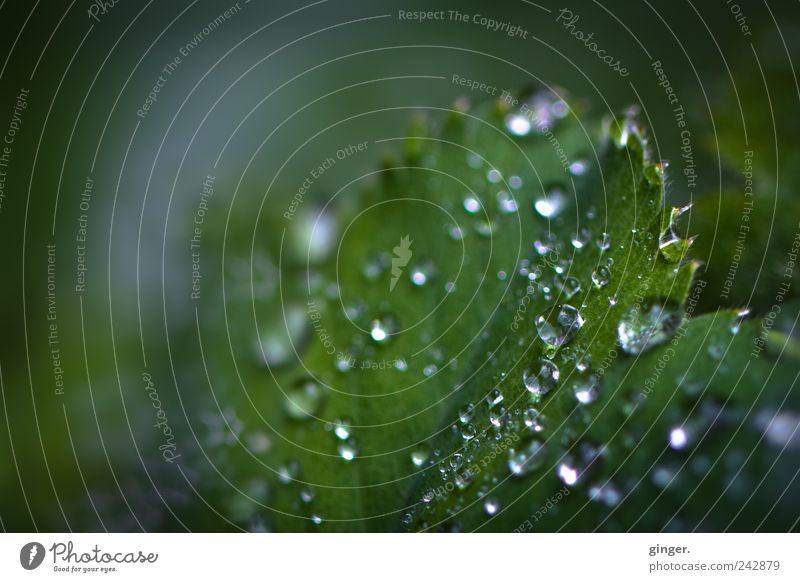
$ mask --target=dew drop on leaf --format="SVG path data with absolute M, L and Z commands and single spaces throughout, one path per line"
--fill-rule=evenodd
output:
M 555 347 L 559 347 L 570 342 L 584 325 L 584 320 L 578 309 L 568 304 L 564 304 L 540 315 L 534 320 L 538 335 L 545 343 Z
M 560 373 L 559 369 L 555 363 L 545 358 L 540 358 L 536 363 L 523 372 L 523 381 L 526 388 L 529 392 L 535 395 L 540 396 L 544 395 L 551 391 L 557 384 L 560 377 Z
M 662 344 L 672 337 L 682 323 L 682 310 L 668 301 L 647 301 L 643 304 L 631 307 L 622 317 L 617 327 L 618 340 L 623 351 L 631 355 L 637 355 L 655 346 Z
M 546 447 L 542 442 L 537 439 L 532 439 L 521 446 L 509 449 L 508 458 L 508 467 L 512 475 L 520 477 L 530 474 L 542 465 L 546 455 Z
M 596 269 L 592 272 L 591 277 L 593 283 L 597 288 L 601 288 L 609 284 L 611 277 L 611 271 L 607 266 L 601 265 Z

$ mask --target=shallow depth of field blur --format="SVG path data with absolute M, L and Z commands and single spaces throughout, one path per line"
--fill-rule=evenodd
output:
M 354 531 L 518 529 L 618 530 L 797 530 L 800 403 L 794 383 L 798 369 L 796 245 L 800 178 L 798 52 L 800 12 L 793 3 L 589 1 L 409 2 L 121 1 L 113 4 L 0 2 L 0 231 L 2 255 L 0 370 L 0 526 L 7 531 Z M 770 318 L 763 382 L 724 380 L 733 392 L 752 390 L 752 404 L 722 397 L 675 400 L 647 425 L 612 435 L 619 443 L 651 438 L 664 445 L 655 462 L 608 456 L 602 481 L 576 468 L 586 445 L 542 472 L 553 483 L 513 497 L 496 490 L 508 476 L 483 474 L 476 482 L 459 483 L 459 460 L 444 448 L 451 431 L 480 430 L 479 415 L 458 393 L 481 369 L 505 376 L 493 351 L 495 307 L 520 302 L 506 290 L 549 231 L 566 228 L 556 219 L 563 202 L 566 221 L 584 219 L 588 199 L 605 221 L 604 193 L 580 181 L 583 173 L 601 172 L 599 152 L 616 115 L 634 115 L 652 158 L 666 161 L 664 204 L 687 209 L 680 227 L 705 286 L 691 306 L 699 314 L 733 309 L 756 330 L 764 317 Z M 454 115 L 492 116 L 502 94 L 548 100 L 555 128 L 564 115 L 563 145 L 572 163 L 560 193 L 524 176 L 516 205 L 489 166 L 516 153 L 514 146 L 491 147 L 475 182 L 435 182 L 470 155 L 428 155 Z M 562 169 L 545 137 L 513 115 L 499 125 L 512 140 L 539 151 L 544 184 Z M 698 382 L 739 363 L 723 339 Z M 627 68 L 623 76 L 574 32 L 592 33 L 593 43 Z M 575 281 L 608 295 L 602 269 Z M 540 516 L 547 503 L 558 505 L 574 519 L 548 522 Z M 394 168 L 413 166 L 426 177 L 392 183 Z M 510 249 L 488 235 L 519 229 L 519 245 Z M 566 247 L 603 246 L 601 227 Z M 493 144 L 478 130 L 463 136 L 465 147 Z M 445 17 L 419 21 L 399 14 L 442 10 Z M 544 435 L 574 413 L 554 409 Z M 514 467 L 513 454 L 498 436 L 502 466 Z M 488 410 L 484 443 L 501 423 Z M 443 518 L 465 512 L 474 501 L 476 518 Z M 525 394 L 522 370 L 508 370 Z M 542 342 L 533 332 L 508 341 Z M 493 346 L 467 357 L 478 341 Z M 728 435 L 715 443 L 712 424 Z M 438 486 L 437 461 L 448 465 Z M 623 270 L 610 266 L 610 286 Z M 565 25 L 563 9 L 580 18 Z

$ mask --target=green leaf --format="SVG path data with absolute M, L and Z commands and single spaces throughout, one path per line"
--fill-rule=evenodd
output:
M 344 187 L 342 201 L 324 209 L 307 201 L 290 220 L 271 211 L 254 241 L 243 234 L 229 233 L 224 295 L 229 342 L 205 348 L 210 379 L 222 409 L 210 409 L 207 454 L 216 467 L 225 467 L 231 483 L 247 483 L 246 489 L 209 490 L 244 528 L 268 527 L 280 531 L 517 530 L 543 507 L 558 517 L 536 523 L 536 529 L 609 529 L 653 527 L 634 511 L 654 496 L 634 484 L 653 469 L 647 464 L 668 442 L 667 424 L 689 410 L 668 400 L 695 364 L 699 379 L 717 378 L 719 359 L 697 348 L 731 322 L 732 314 L 694 318 L 696 263 L 685 259 L 690 242 L 679 237 L 673 223 L 680 211 L 663 208 L 664 168 L 649 159 L 643 132 L 629 116 L 590 126 L 553 95 L 535 93 L 513 106 L 505 101 L 471 111 L 458 107 L 435 118 L 416 121 L 409 139 L 397 140 L 402 162 L 387 157 L 371 188 Z M 636 399 L 654 366 L 671 349 L 674 353 L 646 399 Z M 708 381 L 709 394 L 719 395 L 719 384 Z

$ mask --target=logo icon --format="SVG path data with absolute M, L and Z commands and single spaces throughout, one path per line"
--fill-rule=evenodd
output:
M 412 241 L 410 239 L 408 234 L 400 239 L 399 245 L 393 248 L 394 255 L 391 261 L 391 277 L 389 289 L 392 292 L 403 272 L 403 267 L 407 266 L 413 254 L 411 250 Z
M 30 542 L 23 546 L 20 552 L 20 562 L 23 568 L 27 570 L 32 570 L 41 565 L 45 557 L 45 549 L 42 544 L 35 542 Z

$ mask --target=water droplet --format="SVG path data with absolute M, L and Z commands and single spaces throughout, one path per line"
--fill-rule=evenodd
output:
M 651 474 L 651 480 L 654 485 L 660 489 L 664 489 L 670 485 L 675 477 L 675 472 L 667 467 L 661 466 L 655 468 Z
M 471 419 L 474 413 L 475 405 L 470 403 L 466 406 L 461 408 L 459 411 L 459 419 L 461 423 L 468 423 Z
M 416 286 L 424 286 L 434 275 L 436 270 L 433 262 L 428 260 L 429 261 L 424 261 L 416 265 L 411 269 L 410 276 L 412 283 Z
M 545 189 L 545 193 L 534 201 L 534 208 L 538 214 L 545 218 L 553 218 L 559 215 L 564 208 L 566 203 L 566 198 L 563 186 L 556 184 L 551 184 Z
M 489 182 L 494 184 L 499 183 L 502 179 L 502 174 L 497 169 L 491 168 L 487 173 L 487 178 Z
M 490 497 L 485 500 L 484 505 L 484 510 L 487 515 L 492 516 L 496 514 L 501 508 L 499 500 L 495 497 Z
M 592 359 L 591 354 L 587 352 L 583 352 L 583 354 L 576 357 L 575 362 L 575 366 L 577 371 L 582 373 L 587 371 L 591 367 Z
M 533 432 L 540 433 L 544 431 L 546 422 L 546 417 L 535 408 L 528 408 L 523 413 L 523 421 L 526 427 L 528 427 Z
M 621 348 L 626 354 L 636 355 L 665 342 L 677 331 L 682 321 L 682 310 L 670 302 L 648 301 L 641 306 L 635 305 L 624 314 L 617 327 L 617 334 Z
M 277 470 L 277 476 L 280 483 L 284 484 L 288 484 L 297 479 L 300 473 L 301 467 L 299 462 L 295 460 L 291 460 L 280 466 Z
M 584 324 L 584 320 L 579 311 L 574 307 L 567 304 L 563 304 L 558 306 L 554 309 L 540 315 L 536 318 L 535 323 L 539 337 L 546 343 L 555 347 L 559 347 L 568 343 L 572 340 Z
M 309 321 L 304 308 L 300 306 L 290 305 L 285 309 L 285 324 L 271 326 L 263 331 L 259 332 L 254 351 L 259 362 L 270 367 L 282 366 L 292 361 L 299 346 L 304 344 L 310 330 Z
M 465 235 L 463 230 L 460 226 L 456 225 L 450 225 L 448 229 L 448 233 L 451 238 L 458 241 L 463 240 Z
M 557 470 L 557 474 L 559 478 L 566 485 L 571 486 L 576 484 L 578 480 L 578 472 L 577 468 L 573 467 L 566 463 L 561 463 Z
M 530 474 L 543 464 L 546 454 L 546 448 L 544 444 L 537 439 L 531 439 L 520 447 L 509 449 L 508 460 L 508 467 L 511 473 L 515 476 L 524 476 Z
M 511 194 L 504 190 L 497 193 L 497 200 L 498 208 L 501 213 L 508 214 L 514 213 L 518 211 L 518 204 L 515 198 Z
M 382 343 L 390 339 L 398 330 L 398 324 L 396 318 L 390 315 L 387 315 L 381 318 L 373 320 L 370 325 L 370 336 L 376 343 Z
M 611 272 L 609 268 L 605 266 L 600 266 L 592 272 L 591 278 L 594 285 L 598 288 L 608 285 L 611 279 Z
M 487 395 L 486 400 L 489 406 L 491 407 L 495 406 L 499 404 L 503 401 L 504 397 L 502 393 L 499 389 L 495 388 Z
M 531 121 L 526 116 L 515 114 L 506 116 L 505 123 L 506 127 L 511 134 L 522 137 L 528 135 L 531 130 Z
M 583 227 L 574 233 L 571 238 L 571 242 L 572 246 L 576 249 L 581 249 L 585 247 L 591 240 L 591 231 L 587 228 Z
M 575 397 L 580 404 L 589 404 L 595 402 L 600 392 L 600 383 L 597 376 L 592 375 L 584 380 L 580 380 L 574 385 L 573 390 Z
M 302 502 L 307 504 L 314 500 L 315 494 L 313 488 L 309 487 L 304 487 L 300 492 L 300 498 Z
M 610 136 L 613 142 L 618 148 L 622 148 L 627 145 L 629 140 L 632 135 L 639 135 L 640 131 L 635 121 L 631 115 L 626 115 L 626 116 L 612 120 L 609 129 Z
M 355 441 L 352 437 L 347 440 L 339 444 L 337 448 L 338 453 L 341 458 L 348 462 L 356 458 L 358 454 L 358 449 Z
M 311 521 L 316 525 L 319 525 L 323 523 L 323 519 L 320 515 L 314 514 L 310 516 Z
M 570 173 L 574 176 L 580 176 L 584 174 L 588 170 L 589 166 L 588 162 L 581 160 L 577 160 L 569 165 L 568 169 Z
M 473 196 L 469 196 L 464 199 L 463 204 L 464 208 L 468 213 L 475 214 L 480 210 L 481 206 L 479 201 Z
M 754 421 L 757 428 L 763 432 L 765 440 L 771 445 L 777 448 L 781 449 L 785 448 L 796 449 L 800 448 L 800 414 L 790 411 L 780 411 L 776 413 L 764 410 L 757 414 Z
M 570 299 L 581 291 L 581 285 L 579 280 L 575 277 L 562 278 L 561 275 L 557 275 L 555 279 L 556 286 L 560 289 L 565 299 Z
M 558 383 L 560 375 L 560 371 L 555 363 L 545 358 L 540 358 L 537 363 L 523 372 L 523 381 L 526 388 L 529 392 L 535 395 L 540 396 L 544 395 L 551 391 Z
M 604 503 L 607 507 L 613 507 L 619 504 L 622 496 L 614 486 L 609 484 L 607 484 L 600 486 L 594 486 L 589 489 L 588 493 L 590 500 L 597 501 Z
M 708 354 L 715 360 L 721 360 L 724 356 L 726 349 L 724 344 L 718 343 L 710 343 L 707 349 Z
M 596 242 L 598 248 L 602 251 L 606 251 L 610 249 L 611 245 L 611 238 L 609 234 L 604 232 Z
M 489 420 L 491 425 L 497 428 L 502 428 L 507 423 L 508 419 L 508 413 L 507 409 L 503 406 L 493 406 L 489 411 Z
M 508 183 L 509 181 L 509 186 L 513 189 L 518 189 L 522 187 L 523 183 L 522 178 L 516 175 L 513 175 L 509 178 Z
M 318 414 L 324 401 L 325 393 L 318 383 L 310 379 L 306 379 L 298 382 L 288 389 L 286 393 L 285 410 L 288 416 L 295 420 L 306 420 L 315 416 Z
M 682 427 L 677 427 L 670 430 L 669 443 L 671 448 L 677 450 L 682 449 L 686 447 L 689 441 L 688 434 L 686 430 Z
M 417 467 L 421 467 L 425 465 L 429 460 L 431 451 L 429 445 L 426 443 L 420 443 L 414 447 L 411 452 L 411 460 L 413 465 Z
M 464 440 L 471 440 L 476 436 L 477 432 L 476 428 L 473 424 L 467 423 L 462 426 L 461 431 L 461 435 Z
M 351 434 L 352 421 L 348 419 L 337 419 L 334 423 L 334 433 L 336 437 L 342 440 L 345 440 L 349 438 Z

